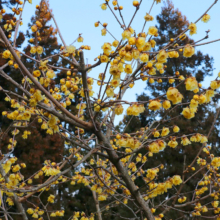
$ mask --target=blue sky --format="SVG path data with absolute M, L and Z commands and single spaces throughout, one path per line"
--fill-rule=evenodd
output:
M 93 24 L 97 21 L 108 23 L 108 28 L 115 37 L 120 41 L 122 30 L 108 8 L 105 12 L 99 7 L 105 0 L 97 0 L 93 1 L 89 0 L 51 0 L 49 3 L 60 29 L 64 39 L 67 45 L 73 42 L 77 37 L 79 33 L 83 33 L 84 40 L 83 45 L 91 45 L 91 51 L 85 51 L 85 57 L 88 58 L 90 64 L 94 63 L 94 58 L 98 56 L 102 52 L 101 47 L 104 42 L 113 42 L 114 39 L 108 34 L 105 36 L 101 36 L 101 27 L 95 28 Z M 196 21 L 215 0 L 173 0 L 174 8 L 178 8 L 187 18 L 190 22 Z M 220 2 L 218 2 L 208 13 L 211 17 L 210 21 L 206 23 L 199 21 L 197 25 L 197 34 L 191 37 L 196 41 L 204 37 L 206 30 L 210 29 L 209 37 L 206 41 L 214 40 L 220 38 L 219 17 Z M 220 41 L 215 43 L 198 47 L 197 49 L 214 57 L 214 67 L 215 69 L 213 77 L 209 77 L 204 84 L 208 86 L 210 81 L 215 78 L 220 70 L 219 54 L 220 46 Z M 141 30 L 144 22 L 144 16 L 149 10 L 153 0 L 143 0 L 142 5 L 135 18 L 131 26 L 135 29 L 138 34 Z M 35 11 L 35 5 L 39 4 L 40 0 L 33 0 L 33 4 L 26 3 L 23 14 L 23 23 L 22 30 L 27 30 L 27 25 Z M 122 11 L 126 24 L 128 24 L 135 10 L 132 4 L 133 0 L 118 0 L 119 4 L 123 6 L 124 10 Z M 130 101 L 136 101 L 136 94 L 141 94 L 144 90 L 146 82 L 137 82 L 132 90 L 128 91 L 124 98 Z M 97 78 L 99 73 L 103 72 L 105 66 L 102 65 L 96 69 L 90 72 L 89 76 Z M 163 3 L 154 6 L 151 13 L 155 17 L 160 13 Z M 156 19 L 152 22 L 148 22 L 145 29 L 146 32 L 149 26 L 155 25 Z M 81 46 L 77 42 L 76 47 Z

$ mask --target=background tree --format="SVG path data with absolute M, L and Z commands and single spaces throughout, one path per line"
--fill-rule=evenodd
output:
M 216 97 L 212 105 L 203 105 L 198 108 L 197 113 L 197 117 L 189 121 L 182 116 L 181 117 L 182 106 L 177 106 L 171 110 L 172 115 L 167 117 L 167 114 L 170 110 L 163 110 L 155 114 L 147 108 L 148 104 L 145 104 L 145 111 L 138 117 L 130 116 L 126 116 L 120 124 L 120 130 L 129 133 L 135 132 L 150 125 L 154 121 L 158 120 L 158 118 L 165 121 L 163 125 L 157 126 L 155 124 L 155 130 L 159 130 L 160 134 L 164 126 L 171 128 L 175 126 L 181 127 L 181 134 L 186 134 L 189 132 L 208 133 L 215 115 L 215 109 L 218 102 L 218 97 Z M 171 76 L 180 74 L 185 77 L 192 76 L 196 77 L 197 81 L 201 83 L 213 74 L 213 65 L 214 59 L 207 54 L 205 56 L 199 49 L 194 56 L 190 58 L 181 57 L 174 59 L 169 59 L 164 68 L 166 75 Z M 179 9 L 175 9 L 175 5 L 171 1 L 167 1 L 162 9 L 161 13 L 157 17 L 158 25 L 155 26 L 158 28 L 159 37 L 155 38 L 156 44 L 157 45 L 156 50 L 162 49 L 167 42 L 179 35 L 189 26 L 189 22 Z M 189 164 L 198 150 L 198 144 L 193 144 L 182 149 L 179 145 L 174 151 L 172 148 L 167 148 L 163 153 L 154 155 L 153 166 L 157 167 L 161 163 L 165 165 L 160 180 L 163 180 L 168 174 L 182 173 L 183 168 L 183 164 Z M 177 80 L 170 85 L 169 78 L 164 80 L 162 73 L 161 75 L 162 82 L 158 82 L 159 79 L 153 84 L 147 81 L 146 91 L 147 92 L 137 96 L 137 101 L 144 102 L 155 99 L 166 92 L 170 86 L 176 86 L 180 83 Z M 214 146 L 218 146 L 219 134 L 219 120 L 218 118 L 210 138 L 209 136 L 210 143 L 214 148 L 215 153 L 219 153 L 218 149 Z M 185 90 L 185 85 L 181 84 L 178 89 L 183 95 L 184 99 L 192 99 L 194 94 Z M 192 44 L 196 44 L 190 37 L 186 36 L 184 40 L 179 40 L 178 45 Z M 196 177 L 188 187 L 193 190 L 196 183 L 201 176 Z M 153 163 L 150 160 L 148 164 L 148 161 L 143 168 L 148 167 Z M 168 217 L 175 218 L 175 211 Z M 208 31 L 204 36 L 208 38 Z M 191 210 L 191 206 L 187 208 Z
M 23 42 L 28 40 L 28 45 L 24 48 L 24 52 L 21 56 L 21 59 L 30 72 L 37 70 L 40 66 L 40 60 L 42 60 L 47 57 L 51 57 L 49 63 L 56 72 L 56 78 L 50 82 L 50 84 L 46 87 L 48 90 L 53 89 L 57 86 L 60 90 L 59 84 L 61 79 L 68 77 L 70 75 L 75 75 L 73 68 L 65 59 L 60 59 L 58 54 L 61 46 L 58 42 L 57 35 L 57 31 L 50 23 L 52 18 L 48 7 L 42 0 L 38 6 L 37 4 L 35 15 L 31 19 L 31 23 L 28 24 L 29 28 L 36 24 L 36 21 L 40 21 L 42 26 L 40 28 L 38 34 L 28 30 L 25 36 L 21 31 L 16 41 L 17 48 L 21 48 Z M 22 135 L 26 128 L 21 129 L 17 139 L 19 143 L 12 154 L 17 157 L 19 162 L 26 161 L 27 168 L 25 174 L 25 178 L 30 176 L 41 168 L 45 160 L 58 161 L 68 153 L 69 149 L 68 145 L 64 146 L 64 140 L 61 135 L 56 133 L 52 135 L 48 134 L 45 130 L 40 129 L 41 125 L 38 121 L 36 116 L 28 127 L 28 128 L 34 138 L 30 138 L 24 139 Z M 62 196 L 56 204 L 56 209 L 61 209 L 61 207 L 66 207 L 66 213 L 70 215 L 73 211 L 85 211 L 89 208 L 85 206 L 92 197 L 91 191 L 86 188 L 81 184 L 76 185 L 78 186 L 71 186 L 69 193 L 65 191 L 66 186 L 60 185 L 56 188 Z M 22 84 L 22 80 L 23 78 L 13 66 L 4 69 L 6 74 L 16 76 L 16 81 Z M 74 101 L 67 109 L 77 115 L 76 105 L 81 103 L 80 97 L 76 92 Z M 9 83 L 4 77 L 0 77 L 2 81 L 1 85 L 7 85 L 6 89 L 14 92 L 18 89 L 14 85 Z M 11 136 L 5 135 L 1 145 L 1 149 L 4 150 L 9 146 L 6 143 Z M 37 53 L 31 53 L 31 49 L 39 47 L 45 48 L 41 56 Z M 2 112 L 11 109 L 9 104 L 5 106 L 4 95 L 2 95 Z M 31 178 L 33 183 L 40 183 L 45 180 L 37 175 Z M 66 123 L 62 126 L 70 131 L 78 132 L 78 130 Z M 5 117 L 1 117 L 3 123 L 1 128 L 4 130 L 4 123 L 7 127 L 9 120 Z M 51 190 L 41 199 L 45 202 L 50 192 L 52 195 L 55 191 Z M 2 65 L 6 64 L 6 60 L 2 58 Z M 4 15 L 5 19 L 3 21 L 8 19 L 8 15 Z M 28 82 L 25 83 L 28 89 Z M 50 154 L 52 150 L 55 154 Z M 91 201 L 89 206 L 93 206 Z M 37 64 L 34 59 L 39 61 Z M 6 5 L 10 8 L 9 3 Z M 16 5 L 15 1 L 12 5 Z M 76 197 L 76 191 L 78 192 Z

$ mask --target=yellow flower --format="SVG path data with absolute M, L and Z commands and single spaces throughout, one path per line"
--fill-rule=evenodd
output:
M 148 32 L 149 35 L 157 36 L 158 32 L 158 29 L 156 27 L 152 26 L 150 26 Z
M 154 137 L 159 137 L 160 135 L 159 131 L 156 131 L 153 133 Z
M 119 66 L 117 65 L 112 65 L 111 67 L 110 65 L 109 73 L 114 76 L 114 79 L 117 79 L 115 78 L 120 79 L 121 73 L 120 69 L 119 71 Z
M 202 20 L 205 24 L 206 23 L 210 20 L 210 15 L 206 14 L 202 17 L 201 21 Z
M 95 103 L 94 106 L 94 110 L 95 112 L 99 112 L 101 108 L 100 104 Z
M 54 78 L 55 76 L 55 74 L 53 70 L 51 69 L 49 69 L 46 74 L 46 76 L 50 79 Z
M 126 72 L 124 73 L 131 74 L 133 70 L 131 65 L 130 64 L 126 64 L 125 67 L 124 71 Z
M 122 105 L 120 104 L 116 106 L 115 111 L 116 116 L 117 115 L 121 115 L 122 114 L 124 109 Z
M 133 104 L 133 105 L 128 107 L 127 111 L 127 115 L 130 115 L 139 116 L 139 114 L 144 112 L 145 108 L 144 109 L 144 105 Z
M 209 103 L 210 102 L 212 97 L 214 97 L 215 93 L 215 91 L 211 89 L 210 89 L 206 90 L 205 96 L 206 98 L 206 103 Z
M 220 157 L 214 157 L 211 163 L 211 166 L 216 167 L 216 168 L 220 167 Z
M 44 213 L 44 211 L 43 210 L 39 210 L 38 213 L 39 215 L 43 215 Z M 43 220 L 41 217 L 40 220 Z M 39 219 L 38 218 L 38 220 L 39 220 Z
M 132 33 L 128 30 L 125 30 L 122 34 L 122 36 L 123 40 L 128 39 L 130 38 Z
M 217 208 L 219 204 L 219 201 L 215 201 L 211 203 L 214 208 Z
M 4 116 L 8 114 L 8 112 L 7 111 L 3 111 L 2 114 Z
M 144 17 L 145 21 L 153 21 L 154 20 L 153 16 L 152 16 L 147 13 Z
M 178 144 L 178 142 L 174 139 L 175 140 L 171 140 L 168 142 L 168 146 L 170 146 L 172 148 L 176 148 L 176 147 Z
M 192 91 L 198 88 L 198 83 L 195 77 L 190 77 L 188 78 L 187 78 L 185 82 L 186 88 L 186 90 Z
M 136 47 L 139 49 L 143 48 L 145 44 L 145 38 L 143 37 L 138 37 L 136 40 Z
M 134 34 L 134 29 L 131 27 L 128 28 L 128 30 L 132 33 L 130 34 Z
M 178 58 L 179 57 L 179 53 L 176 51 L 170 51 L 172 52 L 168 52 L 168 56 L 171 58 Z
M 102 63 L 106 62 L 106 64 L 109 60 L 109 58 L 105 55 L 101 55 L 101 60 L 100 58 L 101 62 Z
M 27 211 L 27 213 L 31 215 L 32 213 L 33 215 L 34 211 L 32 208 L 28 208 Z
M 198 100 L 199 104 L 202 104 L 206 102 L 206 96 L 202 94 L 200 95 Z
M 23 114 L 22 120 L 24 120 L 29 121 L 31 117 L 31 112 L 27 111 L 26 110 Z
M 100 5 L 102 10 L 106 10 L 107 9 L 107 5 L 104 3 Z
M 107 198 L 107 196 L 105 195 L 99 195 L 98 198 L 99 201 L 105 201 Z
M 48 128 L 48 126 L 46 122 L 43 122 L 41 126 L 42 127 L 40 128 L 44 130 Z
M 31 28 L 32 32 L 36 32 L 38 29 L 36 25 L 33 25 Z
M 177 133 L 178 131 L 179 133 L 180 128 L 179 127 L 175 125 L 173 128 L 173 132 Z
M 45 176 L 51 176 L 56 175 L 61 172 L 59 171 L 61 170 L 48 166 L 44 166 L 42 169 L 43 172 L 44 170 Z
M 200 141 L 200 143 L 204 143 L 208 142 L 208 140 L 206 136 L 202 135 L 202 137 Z
M 172 181 L 174 185 L 180 185 L 182 182 L 182 180 L 180 176 L 179 175 L 175 175 L 174 177 L 173 175 Z
M 33 183 L 32 179 L 28 179 L 27 183 L 28 181 L 28 184 L 32 184 Z
M 33 74 L 35 77 L 39 77 L 41 74 L 41 72 L 39 70 L 35 70 L 34 72 L 33 70 Z
M 160 50 L 157 56 L 157 61 L 160 63 L 166 63 L 167 62 L 168 54 L 168 52 L 167 54 L 165 50 Z
M 49 215 L 52 217 L 56 217 L 56 213 L 54 212 L 53 212 Z
M 38 46 L 36 50 L 38 54 L 42 54 L 43 52 L 43 47 L 39 46 Z
M 197 32 L 197 28 L 195 23 L 191 23 L 188 28 L 190 31 L 190 35 L 196 34 Z
M 38 214 L 36 213 L 35 212 L 32 216 L 32 218 L 38 218 Z
M 119 42 L 120 41 L 117 40 L 113 41 L 112 45 L 115 47 L 117 47 L 119 43 Z
M 161 151 L 165 149 L 166 145 L 167 144 L 163 141 L 159 140 L 160 141 L 152 142 L 149 146 L 149 151 L 152 153 L 159 153 L 159 151 Z
M 147 42 L 144 44 L 143 51 L 150 51 L 151 49 L 151 43 L 149 42 Z
M 181 93 L 175 88 L 174 87 L 170 87 L 167 91 L 167 99 L 171 101 L 172 101 L 173 104 L 177 104 L 181 102 L 182 102 L 183 97 Z
M 45 71 L 48 69 L 47 64 L 48 60 L 44 60 L 46 61 L 40 61 L 40 65 L 42 70 Z
M 79 36 L 77 40 L 79 42 L 83 42 L 83 40 L 84 40 L 82 36 Z
M 110 84 L 111 86 L 116 88 L 117 87 L 118 87 L 120 83 L 120 79 L 112 79 L 110 82 Z
M 36 23 L 37 27 L 42 28 L 42 23 L 40 21 L 36 21 Z
M 76 49 L 73 45 L 69 45 L 71 46 L 67 46 L 65 52 L 69 53 L 70 54 L 74 54 Z
M 11 57 L 11 52 L 9 50 L 5 50 L 2 54 L 2 58 L 7 59 Z
M 94 26 L 97 27 L 99 26 L 99 22 L 95 22 Z
M 162 105 L 159 101 L 155 100 L 154 100 L 150 102 L 148 108 L 151 110 L 155 111 L 160 109 Z
M 148 62 L 149 58 L 148 54 L 144 53 L 142 53 L 139 58 L 140 58 L 141 61 L 145 63 Z
M 128 40 L 129 45 L 135 45 L 136 41 L 136 38 L 134 37 L 130 37 Z
M 165 110 L 166 108 L 166 110 L 170 108 L 171 106 L 171 105 L 170 101 L 166 100 L 165 100 L 162 105 Z
M 149 80 L 149 84 L 150 82 L 151 84 L 155 82 L 153 78 L 150 78 Z
M 168 135 L 170 131 L 169 128 L 163 127 L 161 134 L 162 138 L 163 136 L 167 136 Z
M 193 109 L 197 109 L 199 102 L 194 99 L 193 98 L 190 102 L 190 109 L 195 108 Z
M 181 139 L 181 144 L 183 144 L 185 146 L 191 144 L 190 140 L 185 136 L 184 135 Z
M 131 61 L 133 59 L 132 54 L 131 52 L 127 52 L 126 54 L 125 52 L 125 56 L 124 59 L 127 61 Z
M 192 45 L 187 44 L 184 48 L 183 55 L 185 57 L 192 57 L 190 56 L 194 55 L 195 51 L 194 47 L 190 46 Z
M 140 52 L 138 50 L 134 49 L 132 51 L 132 55 L 134 59 L 138 59 L 140 54 Z
M 219 88 L 220 86 L 220 81 L 212 81 L 210 85 L 211 89 L 215 90 Z
M 202 212 L 208 212 L 208 210 L 206 206 L 203 206 L 202 208 Z M 218 218 L 216 219 L 218 220 Z
M 156 69 L 159 70 L 163 68 L 164 67 L 163 63 L 161 63 L 157 62 L 155 65 Z
M 54 203 L 55 196 L 53 195 L 51 195 L 49 196 L 47 201 L 50 203 Z
M 186 197 L 185 196 L 178 199 L 179 204 L 180 203 L 182 203 L 186 201 Z
M 156 43 L 156 41 L 154 40 L 150 40 L 151 46 L 153 49 L 155 47 Z
M 7 202 L 9 206 L 13 206 L 14 204 L 13 200 L 9 197 L 8 197 L 6 201 Z
M 114 95 L 114 89 L 110 87 L 109 87 L 106 89 L 106 93 L 107 97 L 113 97 Z
M 187 107 L 183 109 L 182 114 L 186 119 L 190 119 L 194 117 L 195 117 L 195 113 L 189 108 Z
M 107 32 L 106 28 L 104 28 L 101 30 L 101 34 L 102 36 L 106 36 Z
M 112 50 L 111 45 L 110 43 L 104 43 L 104 44 L 101 48 L 103 49 L 104 53 L 105 53 L 109 54 L 111 50 Z

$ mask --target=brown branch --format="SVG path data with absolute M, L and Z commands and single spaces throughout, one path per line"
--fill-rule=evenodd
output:
M 115 14 L 114 12 L 107 1 L 106 2 L 106 3 L 109 8 L 114 16 L 121 27 L 122 28 L 124 29 L 123 26 L 116 15 Z
M 50 14 L 54 22 L 58 32 L 61 40 L 65 48 L 67 49 L 67 46 L 63 38 L 57 23 L 55 18 L 51 10 L 50 9 Z M 73 61 L 75 66 L 77 66 L 78 68 L 79 65 L 76 59 L 72 56 Z M 49 6 L 46 0 L 44 0 L 44 1 L 47 6 L 47 7 L 49 11 Z
M 26 1 L 27 0 L 24 0 L 23 7 L 22 6 L 22 11 L 20 13 L 19 19 L 18 19 L 16 24 L 14 36 L 14 39 L 13 44 L 15 48 L 16 46 L 16 39 L 19 27 L 21 19 L 22 19 L 22 14 Z
M 153 0 L 153 2 L 150 9 L 148 14 L 150 14 L 151 11 L 155 2 L 155 0 Z M 147 21 L 145 20 L 142 30 L 142 32 L 143 32 Z
M 121 17 L 125 28 L 126 28 L 126 26 L 123 16 L 119 7 L 119 4 L 117 0 L 117 6 L 119 11 L 120 17 Z
M 92 190 L 91 189 L 92 192 L 96 207 L 96 209 L 98 216 L 98 220 L 102 220 L 102 217 L 99 203 L 96 192 Z
M 136 14 L 137 14 L 137 12 L 139 9 L 142 2 L 142 0 L 141 0 L 139 6 L 137 6 L 134 14 L 131 19 L 130 24 L 129 22 L 128 28 L 129 28 L 131 24 L 134 19 Z
M 154 220 L 154 217 L 148 205 L 144 200 L 141 195 L 137 187 L 132 180 L 128 173 L 126 168 L 123 165 L 118 159 L 118 155 L 117 154 L 113 149 L 107 138 L 103 135 L 101 131 L 96 131 L 95 133 L 100 143 L 101 143 L 104 145 L 109 156 L 109 159 L 114 166 L 116 167 L 118 172 L 120 173 L 122 178 L 130 192 L 133 197 L 139 206 L 142 208 L 145 215 L 148 219 L 149 220 Z
M 82 80 L 84 93 L 85 95 L 86 103 L 88 107 L 87 109 L 88 109 L 89 114 L 92 121 L 93 127 L 94 125 L 95 130 L 97 130 L 96 125 L 94 119 L 94 114 L 92 110 L 89 94 L 89 92 L 87 80 L 87 72 L 85 71 L 85 67 L 84 56 L 83 51 L 80 51 L 80 68 L 81 66 L 80 70 L 82 74 Z

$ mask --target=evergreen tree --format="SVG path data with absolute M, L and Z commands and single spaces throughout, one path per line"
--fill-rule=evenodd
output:
M 134 132 L 142 128 L 146 127 L 154 121 L 164 120 L 163 126 L 169 127 L 171 131 L 175 124 L 181 128 L 180 133 L 183 135 L 193 131 L 206 135 L 208 134 L 214 118 L 214 110 L 218 101 L 216 97 L 211 105 L 201 105 L 198 109 L 196 117 L 190 120 L 185 119 L 181 114 L 184 106 L 177 106 L 168 116 L 169 109 L 160 111 L 152 117 L 152 111 L 148 109 L 148 104 L 145 105 L 145 111 L 139 117 L 125 116 L 123 120 L 119 125 L 119 129 L 124 129 L 125 134 L 126 133 Z M 214 59 L 207 54 L 203 54 L 200 50 L 195 55 L 190 58 L 186 58 L 182 56 L 177 59 L 169 59 L 164 69 L 169 76 L 172 77 L 179 74 L 185 77 L 192 76 L 196 77 L 198 82 L 203 82 L 207 77 L 212 76 Z M 146 162 L 143 168 L 145 170 L 152 165 L 156 167 L 160 164 L 164 164 L 163 175 L 160 175 L 161 179 L 157 181 L 162 181 L 164 177 L 171 176 L 178 173 L 182 173 L 184 164 L 189 165 L 195 157 L 191 156 L 194 155 L 198 152 L 198 144 L 192 144 L 185 147 L 183 151 L 179 146 L 174 149 L 167 147 L 162 153 L 153 155 L 155 163 L 154 164 Z M 157 50 L 164 47 L 165 43 L 179 35 L 184 30 L 188 27 L 189 23 L 187 19 L 178 9 L 174 9 L 174 6 L 172 2 L 168 0 L 160 13 L 157 17 L 158 38 L 155 39 L 157 47 Z M 159 96 L 165 94 L 168 89 L 171 85 L 167 79 L 163 79 L 163 82 L 156 82 L 152 84 L 148 81 L 146 89 L 149 93 L 143 93 L 137 96 L 137 101 L 149 102 Z M 219 127 L 220 121 L 217 120 L 215 127 L 209 139 L 209 143 L 213 146 L 218 146 L 219 134 Z M 185 86 L 183 83 L 178 86 L 178 90 L 183 94 L 184 98 L 192 98 L 193 94 L 185 90 Z M 179 41 L 179 45 L 190 43 L 194 43 L 194 41 L 187 36 L 184 39 Z M 188 187 L 193 189 L 194 185 L 202 176 L 198 174 Z M 157 128 L 158 123 L 155 123 L 152 129 L 159 130 L 160 134 L 163 127 L 159 126 Z M 175 88 L 180 82 L 176 79 L 173 84 Z M 175 219 L 175 210 L 170 217 Z M 184 211 L 190 210 L 190 206 L 185 208 Z M 169 136 L 175 136 L 175 134 L 171 132 Z M 178 120 L 168 120 L 176 117 Z M 161 100 L 166 99 L 166 97 L 161 97 Z M 142 183 L 140 181 L 140 187 L 142 187 Z M 217 147 L 214 150 L 218 152 Z M 180 139 L 176 141 L 180 143 Z
M 51 80 L 49 84 L 45 84 L 44 86 L 48 91 L 58 89 L 62 91 L 62 88 L 58 85 L 62 79 L 73 78 L 77 80 L 78 74 L 74 71 L 74 67 L 66 61 L 58 56 L 52 56 L 55 54 L 59 53 L 62 48 L 58 42 L 57 35 L 57 30 L 51 25 L 52 17 L 47 4 L 42 0 L 36 9 L 35 16 L 31 18 L 31 22 L 29 24 L 29 28 L 30 28 L 40 22 L 38 29 L 38 34 L 28 30 L 25 36 L 28 41 L 28 45 L 24 49 L 25 54 L 21 59 L 31 73 L 40 68 L 40 62 L 36 66 L 34 61 L 29 58 L 33 48 L 41 47 L 44 49 L 42 54 L 34 53 L 34 59 L 41 61 L 41 60 L 45 61 L 47 59 L 50 66 L 54 71 L 56 75 L 54 79 Z M 38 123 L 37 117 L 30 130 L 34 138 L 22 140 L 22 136 L 20 139 L 20 143 L 16 148 L 14 153 L 21 161 L 25 160 L 28 161 L 29 172 L 26 171 L 27 177 L 31 173 L 39 171 L 40 168 L 46 159 L 56 162 L 62 160 L 61 155 L 68 155 L 70 148 L 75 147 L 64 141 L 60 134 L 56 133 L 52 135 L 40 129 L 41 123 Z M 66 206 L 65 213 L 70 216 L 75 211 L 82 211 L 90 213 L 95 210 L 95 205 L 94 207 L 91 191 L 82 184 L 78 184 L 70 186 L 69 181 L 64 185 L 60 184 L 55 187 L 50 189 L 41 199 L 44 204 L 47 204 L 47 199 L 50 194 L 54 194 L 54 191 L 58 191 L 61 197 L 57 198 L 56 206 L 52 205 L 51 208 L 59 210 Z M 74 114 L 77 114 L 78 110 L 76 106 L 82 102 L 77 92 L 80 88 L 80 84 L 78 89 L 73 88 L 74 99 L 68 99 L 68 101 L 75 103 L 65 107 Z M 77 134 L 79 130 L 65 122 L 62 127 Z M 34 183 L 40 183 L 45 180 L 40 176 L 39 179 L 32 178 Z M 69 191 L 64 190 L 67 184 L 69 187 Z M 52 154 L 51 155 L 51 150 L 56 153 Z M 66 178 L 71 177 L 69 173 Z M 67 99 L 62 102 L 67 103 Z

